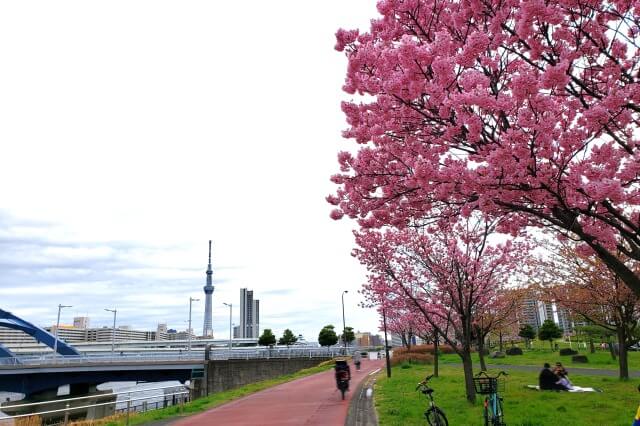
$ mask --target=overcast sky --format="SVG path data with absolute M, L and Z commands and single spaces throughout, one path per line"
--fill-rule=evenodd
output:
M 213 239 L 213 325 L 215 337 L 227 337 L 229 310 L 221 302 L 234 303 L 234 323 L 238 322 L 239 288 L 248 287 L 261 302 L 261 328 L 272 328 L 279 335 L 286 327 L 314 341 L 322 325 L 331 323 L 341 328 L 341 291 L 348 290 L 345 300 L 347 324 L 359 330 L 377 331 L 378 321 L 374 311 L 357 307 L 365 273 L 351 256 L 353 222 L 331 220 L 325 196 L 335 190 L 328 177 L 337 171 L 336 153 L 350 144 L 339 135 L 346 125 L 340 106 L 347 59 L 333 48 L 338 27 L 366 29 L 375 12 L 375 0 L 275 1 L 83 1 L 0 2 L 0 306 L 40 325 L 55 324 L 58 303 L 74 305 L 62 313 L 62 323 L 71 323 L 73 316 L 89 315 L 93 326 L 109 325 L 112 317 L 104 308 L 118 308 L 118 323 L 148 330 L 165 321 L 170 328 L 186 329 L 189 295 L 203 299 L 194 305 L 194 329 L 202 333 L 207 242 Z

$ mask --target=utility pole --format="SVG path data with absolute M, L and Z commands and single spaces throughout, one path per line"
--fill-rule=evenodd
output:
M 348 293 L 348 290 L 344 290 L 341 295 L 342 301 L 343 324 L 343 333 L 342 333 L 344 348 L 344 353 L 346 356 L 347 351 L 346 330 L 345 316 L 344 303 L 344 294 Z

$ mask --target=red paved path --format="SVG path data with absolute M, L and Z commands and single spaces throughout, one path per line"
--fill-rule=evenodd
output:
M 189 417 L 172 424 L 172 426 L 221 425 L 258 425 L 262 426 L 277 425 L 313 425 L 342 426 L 345 422 L 350 400 L 360 382 L 372 371 L 382 367 L 382 361 L 363 359 L 361 371 L 356 371 L 351 363 L 352 377 L 349 391 L 344 401 L 336 387 L 333 370 L 317 374 L 273 387 L 234 401 L 200 414 Z

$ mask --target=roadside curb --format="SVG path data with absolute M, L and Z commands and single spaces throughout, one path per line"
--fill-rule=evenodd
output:
M 353 398 L 351 399 L 347 417 L 345 422 L 345 426 L 378 426 L 378 419 L 373 400 L 373 387 L 376 381 L 377 376 L 381 370 L 381 367 L 367 374 L 369 375 L 361 382 L 357 388 Z

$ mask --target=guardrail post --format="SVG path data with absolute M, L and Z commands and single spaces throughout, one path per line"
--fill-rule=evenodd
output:
M 131 404 L 130 398 L 130 394 L 129 397 L 127 401 L 126 421 L 126 425 L 129 426 L 130 408 L 130 402 Z
M 184 394 L 180 394 L 179 401 L 179 411 L 182 415 L 183 412 L 184 406 Z
M 67 402 L 65 406 L 64 423 L 65 426 L 68 425 L 69 415 L 69 411 L 68 411 L 70 406 L 68 402 Z

